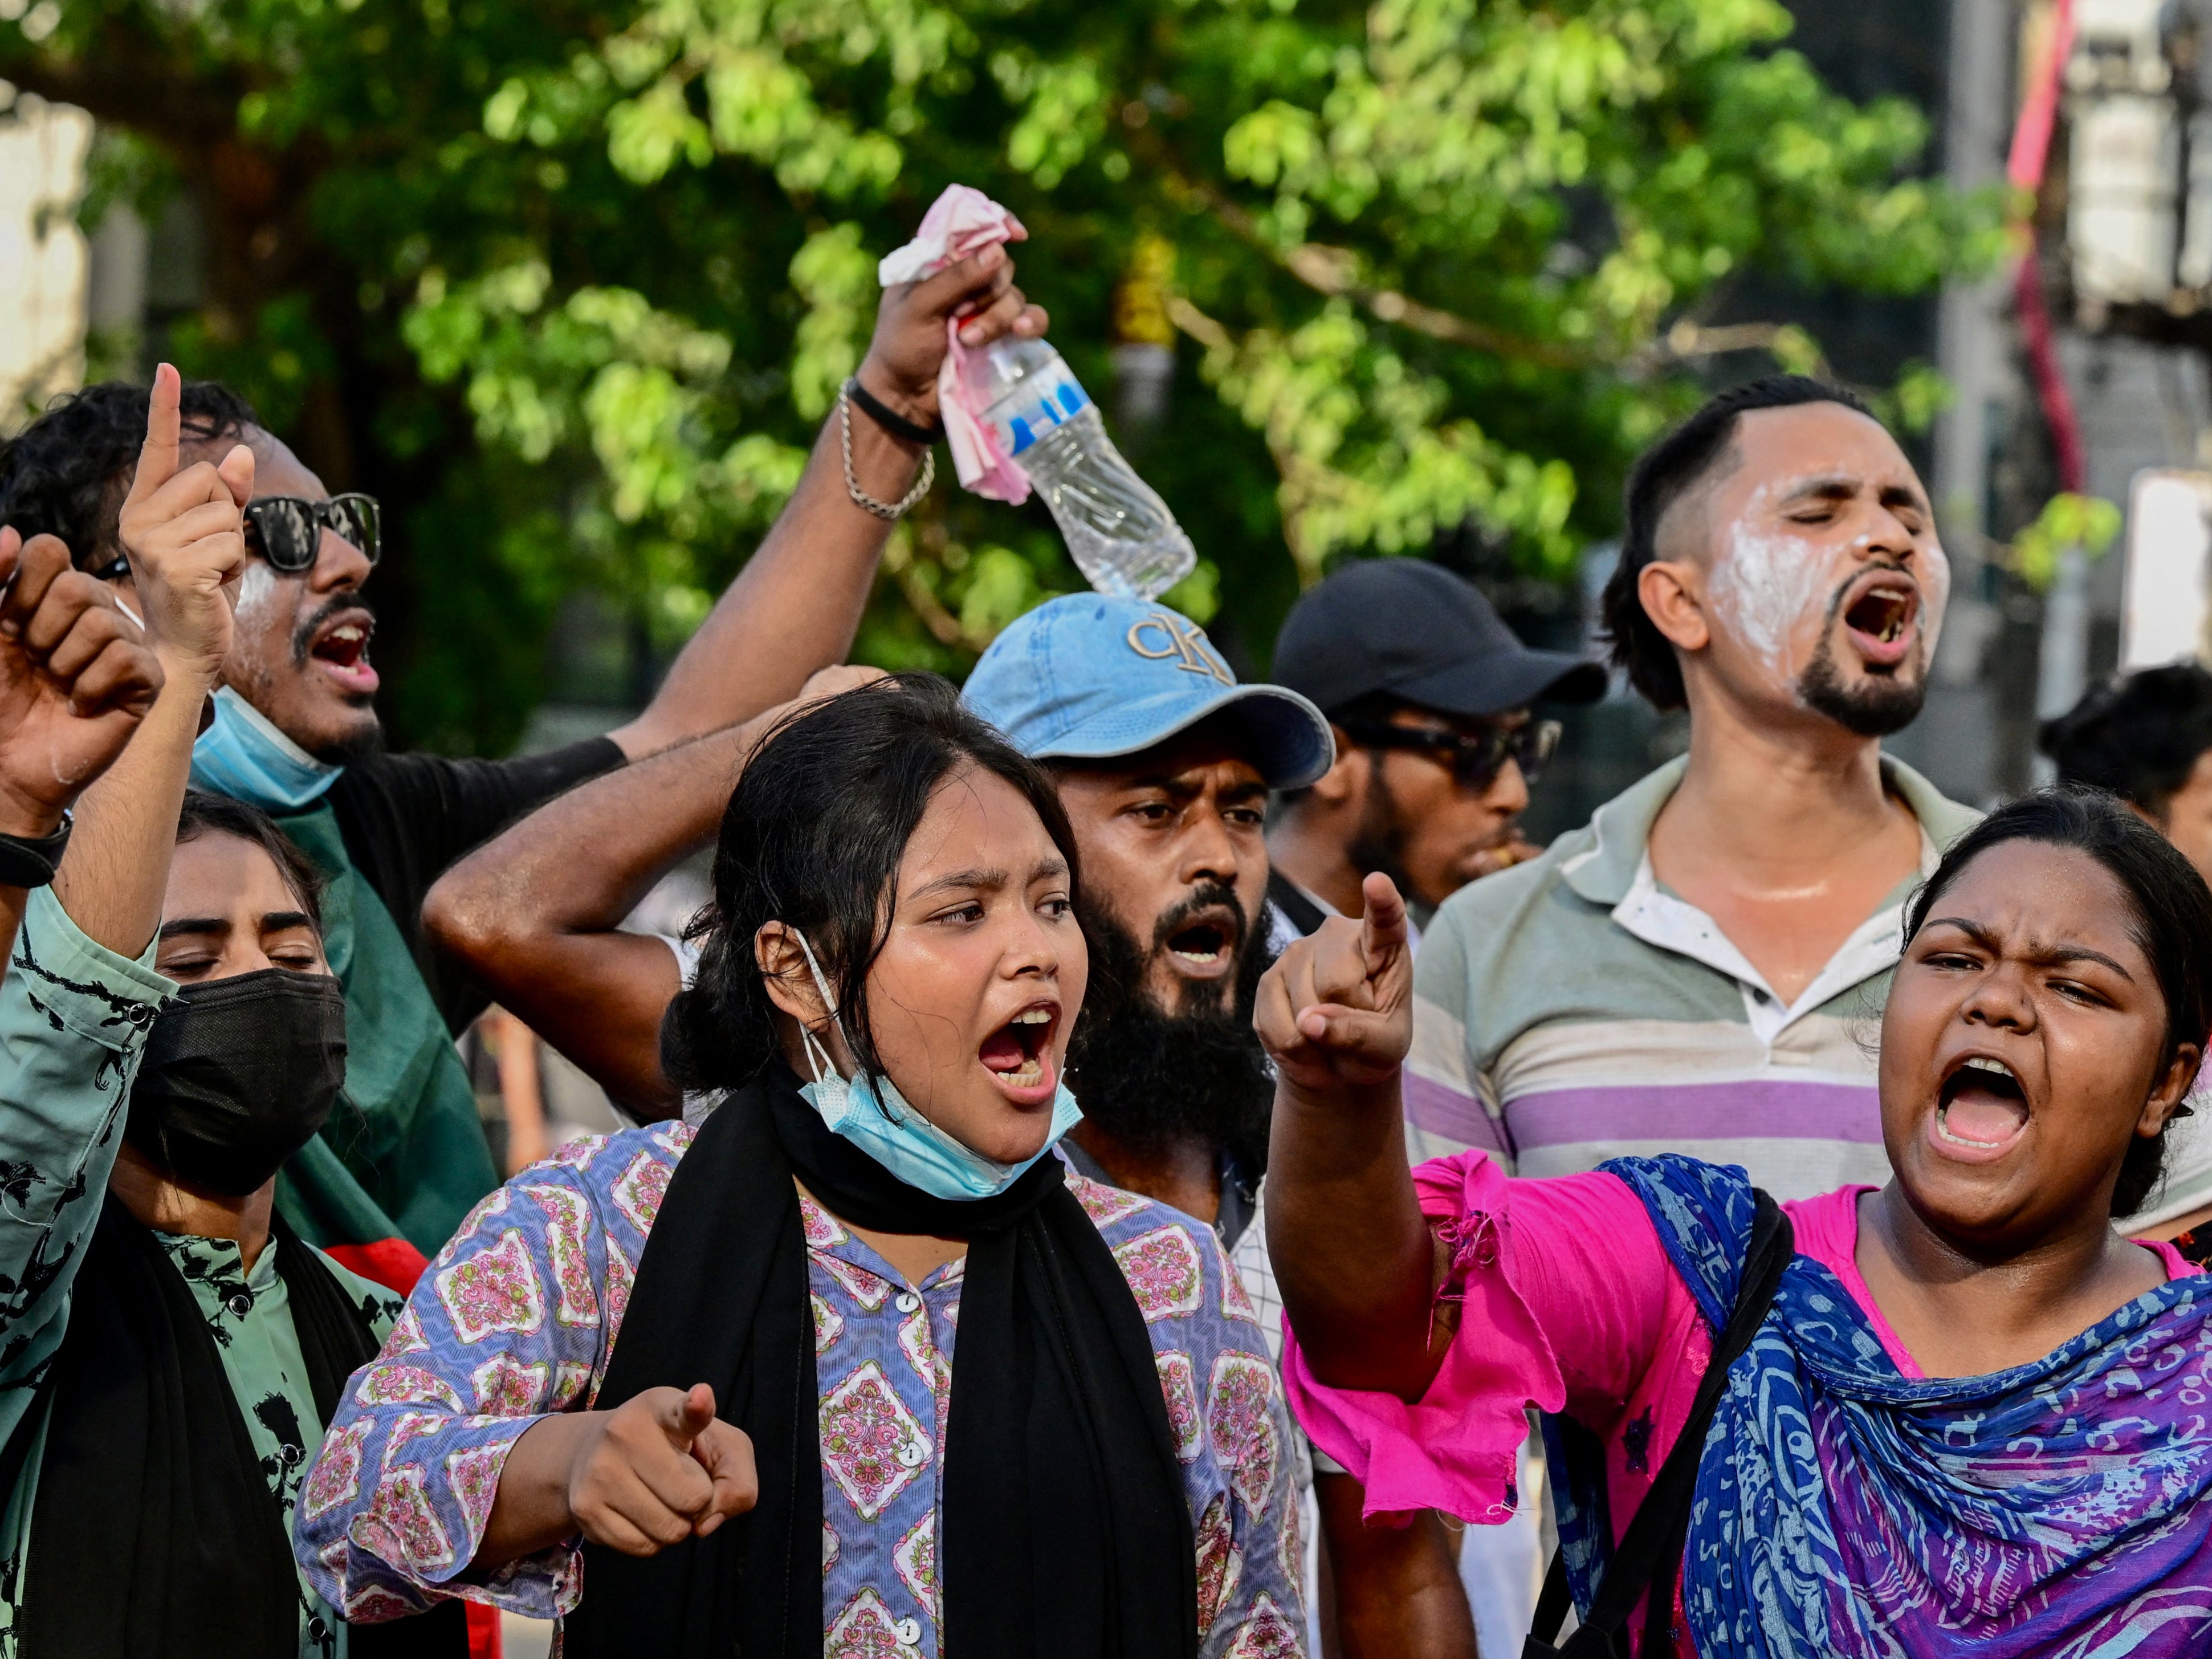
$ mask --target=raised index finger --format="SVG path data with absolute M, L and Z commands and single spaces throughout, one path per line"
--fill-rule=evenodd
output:
M 1378 872 L 1367 875 L 1363 883 L 1364 911 L 1363 943 L 1370 973 L 1382 967 L 1397 951 L 1404 949 L 1407 941 L 1407 915 L 1406 904 L 1389 877 Z
M 158 366 L 149 396 L 148 427 L 128 500 L 133 502 L 144 499 L 168 481 L 177 471 L 180 441 L 180 377 L 173 366 L 165 362 Z

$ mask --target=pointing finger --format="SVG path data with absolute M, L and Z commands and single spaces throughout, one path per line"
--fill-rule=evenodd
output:
M 180 435 L 180 377 L 173 366 L 164 362 L 158 367 L 150 392 L 147 429 L 128 501 L 139 501 L 167 481 L 177 471 Z
M 1365 905 L 1363 943 L 1370 972 L 1378 969 L 1407 943 L 1407 915 L 1406 904 L 1389 877 L 1378 872 L 1365 877 L 1362 890 Z
M 715 1402 L 712 1387 L 701 1382 L 662 1409 L 661 1424 L 672 1444 L 678 1450 L 688 1451 L 700 1434 L 714 1421 Z

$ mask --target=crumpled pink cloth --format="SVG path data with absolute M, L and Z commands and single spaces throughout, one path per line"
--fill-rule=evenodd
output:
M 922 280 L 989 246 L 1025 238 L 1027 232 L 1012 213 L 978 190 L 957 184 L 948 185 L 927 211 L 914 240 L 879 261 L 879 283 L 886 287 Z M 1026 470 L 1001 452 L 968 389 L 963 372 L 968 353 L 958 338 L 963 319 L 948 319 L 948 352 L 939 374 L 939 413 L 961 485 L 975 494 L 1015 504 L 1026 501 L 1032 489 Z

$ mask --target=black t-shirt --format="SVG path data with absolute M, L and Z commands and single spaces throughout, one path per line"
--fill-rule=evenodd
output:
M 421 928 L 422 905 L 430 886 L 454 863 L 513 821 L 565 791 L 624 763 L 623 752 L 611 738 L 599 736 L 542 753 L 504 760 L 456 759 L 425 753 L 380 756 L 347 767 L 328 794 L 349 859 L 397 921 L 448 1029 L 458 1034 L 489 1006 L 489 998 L 457 962 L 429 944 Z

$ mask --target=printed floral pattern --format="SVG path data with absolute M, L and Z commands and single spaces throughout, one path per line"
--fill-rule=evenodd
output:
M 1200 1418 L 1191 1356 L 1179 1350 L 1156 1354 L 1156 1362 L 1172 1431 L 1176 1437 L 1179 1458 L 1187 1464 L 1197 1457 L 1200 1444 Z
M 1213 1366 L 1206 1407 L 1208 1432 L 1216 1457 L 1231 1471 L 1231 1485 L 1255 1517 L 1265 1514 L 1277 1478 L 1281 1440 L 1278 1425 L 1281 1406 L 1274 1369 L 1263 1360 L 1233 1352 L 1221 1355 Z
M 933 1510 L 925 1515 L 900 1541 L 893 1553 L 894 1564 L 902 1582 L 933 1620 L 938 1615 L 938 1594 L 934 1534 L 935 1516 Z
M 1131 1286 L 1147 1324 L 1194 1314 L 1202 1304 L 1206 1277 L 1199 1249 L 1186 1225 L 1171 1224 L 1158 1227 L 1115 1249 L 1113 1255 Z
M 590 1224 L 590 1206 L 582 1195 L 567 1188 L 540 1184 L 523 1188 L 548 1216 L 547 1246 L 559 1295 L 554 1316 L 565 1325 L 594 1327 L 600 1316 L 598 1297 L 591 1279 L 586 1238 Z
M 933 1449 L 929 1435 L 900 1399 L 878 1363 L 870 1358 L 822 1396 L 819 1409 L 821 1452 L 824 1466 L 863 1520 L 876 1520 L 896 1495 L 916 1477 Z
M 436 1293 L 459 1340 L 474 1346 L 495 1333 L 509 1332 L 526 1335 L 536 1332 L 544 1321 L 544 1294 L 528 1244 L 520 1229 L 508 1228 L 490 1249 L 447 1267 L 434 1276 Z
M 527 1173 L 528 1195 L 480 1210 L 419 1287 L 400 1325 L 419 1346 L 387 1353 L 356 1382 L 308 1484 L 297 1541 L 304 1569 L 323 1594 L 395 1611 L 456 1595 L 540 1618 L 565 1613 L 583 1590 L 578 1553 L 560 1547 L 517 1563 L 476 1585 L 456 1577 L 475 1550 L 507 1449 L 543 1409 L 589 1404 L 603 1380 L 651 1220 L 691 1131 L 677 1127 L 620 1133 Z M 824 1656 L 940 1659 L 938 1513 L 964 1263 L 955 1261 L 914 1287 L 834 1218 L 802 1197 L 815 1329 L 823 1465 Z M 1210 1234 L 1156 1203 L 1078 1179 L 1070 1182 L 1113 1250 L 1146 1316 L 1197 1532 L 1202 1659 L 1297 1652 L 1298 1561 L 1276 1516 L 1291 1506 L 1280 1400 L 1259 1328 L 1231 1315 L 1223 1257 Z M 591 1328 L 562 1321 L 557 1307 L 584 1305 L 560 1258 L 580 1248 L 601 1322 Z M 588 1207 L 588 1225 L 574 1228 L 574 1205 L 540 1189 L 562 1191 Z M 1264 1626 L 1244 1649 L 1236 1648 L 1256 1618 Z
M 817 1358 L 834 1346 L 843 1332 L 845 1322 L 843 1317 L 825 1297 L 818 1294 L 810 1294 L 810 1300 L 815 1328 Z
M 1217 1497 L 1206 1510 L 1196 1528 L 1198 1623 L 1201 1636 L 1210 1632 L 1236 1589 L 1243 1562 L 1231 1528 L 1226 1498 Z
M 1296 1659 L 1303 1653 L 1302 1628 L 1272 1597 L 1264 1593 L 1256 1597 L 1250 1617 L 1246 1620 L 1228 1651 L 1227 1659 Z

